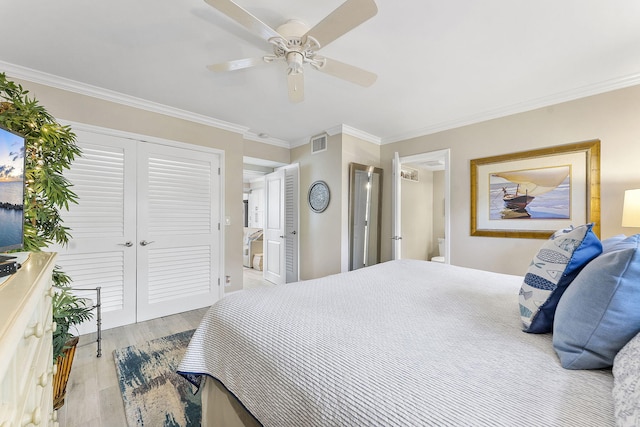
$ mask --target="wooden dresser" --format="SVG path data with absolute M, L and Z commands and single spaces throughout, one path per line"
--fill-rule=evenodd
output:
M 52 283 L 51 279 L 56 255 L 51 253 L 31 253 L 23 263 L 22 268 L 16 273 L 0 283 L 0 427 L 45 426 L 55 426 L 52 391 L 53 366 L 52 361 Z

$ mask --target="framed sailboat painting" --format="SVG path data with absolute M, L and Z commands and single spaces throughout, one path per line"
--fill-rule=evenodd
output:
M 584 142 L 471 160 L 471 235 L 478 236 L 528 238 L 547 238 L 558 229 L 593 222 L 595 234 L 599 236 L 600 216 L 600 140 Z

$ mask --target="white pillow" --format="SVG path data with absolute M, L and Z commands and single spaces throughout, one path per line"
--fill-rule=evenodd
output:
M 640 332 L 624 346 L 618 353 L 614 359 L 613 365 L 614 385 L 612 395 L 613 395 L 616 424 L 619 427 L 635 427 L 640 426 Z

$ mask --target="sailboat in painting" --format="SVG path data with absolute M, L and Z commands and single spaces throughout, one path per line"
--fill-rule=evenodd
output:
M 569 166 L 560 167 L 522 170 L 496 173 L 491 175 L 502 178 L 516 185 L 515 191 L 507 189 L 507 187 L 502 188 L 503 196 L 503 200 L 505 208 L 502 212 L 502 218 L 526 218 L 531 216 L 525 208 L 538 196 L 553 190 L 559 186 L 567 177 L 570 171 Z
M 511 209 L 524 209 L 535 197 L 528 194 L 527 189 L 523 195 L 519 191 L 520 186 L 518 185 L 514 193 L 509 194 L 507 188 L 503 186 L 503 200 L 506 208 Z

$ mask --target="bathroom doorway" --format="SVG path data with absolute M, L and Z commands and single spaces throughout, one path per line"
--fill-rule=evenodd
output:
M 393 259 L 417 259 L 448 263 L 450 262 L 450 246 L 448 241 L 450 218 L 449 209 L 450 175 L 449 164 L 450 150 L 447 149 L 403 157 L 395 156 L 394 161 L 393 188 L 394 192 L 393 203 L 393 228 L 394 232 Z

